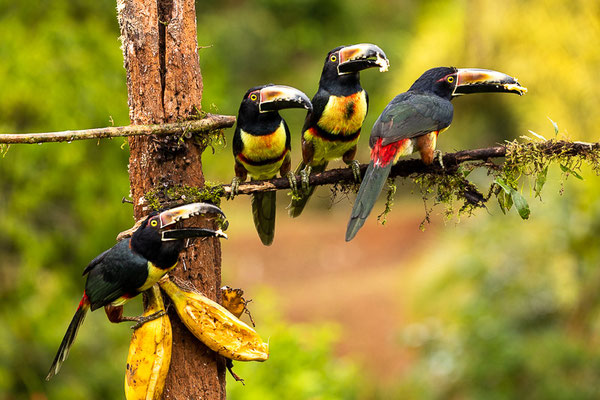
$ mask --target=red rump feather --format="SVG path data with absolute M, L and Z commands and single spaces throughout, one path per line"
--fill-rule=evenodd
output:
M 379 138 L 374 146 L 371 151 L 371 159 L 375 166 L 385 167 L 391 162 L 393 161 L 398 151 L 405 143 L 409 139 L 405 139 L 382 146 L 383 138 Z
M 86 293 L 85 294 L 85 290 L 82 298 L 79 304 L 78 309 L 82 308 L 85 305 L 89 304 L 89 300 Z

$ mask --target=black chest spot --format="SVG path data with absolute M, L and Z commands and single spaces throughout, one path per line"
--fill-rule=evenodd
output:
M 348 101 L 345 108 L 345 118 L 348 119 L 346 120 L 351 119 L 355 112 L 356 106 L 354 101 Z

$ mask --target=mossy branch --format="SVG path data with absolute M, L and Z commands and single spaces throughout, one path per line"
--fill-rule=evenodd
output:
M 502 158 L 508 155 L 512 157 L 516 154 L 535 154 L 546 159 L 570 156 L 600 153 L 600 143 L 588 143 L 550 140 L 543 142 L 532 142 L 524 144 L 513 142 L 500 146 L 448 153 L 443 156 L 444 169 L 436 162 L 428 166 L 419 159 L 400 160 L 391 170 L 390 177 L 406 177 L 417 174 L 438 175 L 446 175 L 455 173 L 461 164 L 476 161 L 481 161 L 491 167 L 500 167 L 492 163 L 493 159 Z M 330 169 L 321 173 L 310 175 L 309 182 L 311 186 L 317 186 L 340 183 L 354 183 L 353 174 L 350 168 Z M 254 193 L 286 189 L 290 188 L 289 179 L 285 177 L 262 181 L 252 181 L 240 184 L 238 194 L 250 195 Z M 231 185 L 223 185 L 223 196 L 228 195 L 231 191 Z M 367 169 L 367 164 L 360 164 L 361 177 Z M 295 178 L 300 182 L 300 175 Z
M 202 119 L 191 120 L 175 123 L 151 125 L 135 125 L 79 130 L 74 130 L 58 132 L 40 133 L 8 134 L 0 134 L 0 144 L 33 144 L 51 142 L 68 142 L 79 140 L 100 139 L 131 136 L 172 135 L 178 134 L 191 135 L 198 133 L 217 130 L 233 126 L 236 120 L 234 116 L 211 114 L 205 114 Z

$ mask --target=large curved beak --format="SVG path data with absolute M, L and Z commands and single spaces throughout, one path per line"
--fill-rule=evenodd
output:
M 357 72 L 368 68 L 379 67 L 380 72 L 384 72 L 388 70 L 389 66 L 389 61 L 381 48 L 373 44 L 366 43 L 343 47 L 339 52 L 338 74 L 343 74 Z
M 527 88 L 523 87 L 518 83 L 517 79 L 503 73 L 496 71 L 484 69 L 467 68 L 465 69 L 458 69 L 457 76 L 457 82 L 452 95 L 455 96 L 474 93 L 495 92 L 500 92 L 515 93 L 521 95 L 527 92 Z
M 160 213 L 159 216 L 161 224 L 160 229 L 173 224 L 181 220 L 190 218 L 197 215 L 204 214 L 218 214 L 225 218 L 225 215 L 220 208 L 208 203 L 192 203 L 166 210 Z
M 190 227 L 191 228 L 174 229 L 163 231 L 161 239 L 162 241 L 179 240 L 191 238 L 202 237 L 219 237 L 227 239 L 228 237 L 223 231 L 219 229 L 215 231 L 210 229 Z
M 289 108 L 304 108 L 308 110 L 312 110 L 312 105 L 306 94 L 295 88 L 283 85 L 270 85 L 260 89 L 260 94 L 259 111 L 262 112 L 274 111 Z

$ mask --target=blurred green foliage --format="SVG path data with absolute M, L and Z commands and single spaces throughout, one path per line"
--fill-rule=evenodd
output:
M 410 373 L 385 390 L 370 386 L 356 366 L 334 359 L 330 350 L 336 338 L 329 327 L 286 326 L 274 316 L 259 329 L 271 334 L 272 359 L 263 364 L 236 364 L 235 370 L 253 385 L 229 384 L 231 398 L 440 398 L 510 398 L 577 399 L 598 398 L 599 363 L 597 311 L 600 218 L 598 178 L 589 173 L 559 197 L 556 172 L 550 173 L 541 204 L 533 201 L 530 221 L 522 222 L 516 214 L 491 216 L 484 213 L 442 237 L 421 264 L 422 274 L 414 283 L 414 323 L 398 334 L 401 342 L 419 354 Z M 467 96 L 456 100 L 455 123 L 439 142 L 442 151 L 490 145 L 534 131 L 548 132 L 547 116 L 558 122 L 574 140 L 598 140 L 600 85 L 597 74 L 600 69 L 600 3 L 591 0 L 483 1 L 467 0 L 439 1 L 378 0 L 351 2 L 339 0 L 228 0 L 197 2 L 200 57 L 204 82 L 203 109 L 234 115 L 247 87 L 269 82 L 292 85 L 313 96 L 326 52 L 341 44 L 373 42 L 385 50 L 391 62 L 390 73 L 364 72 L 361 79 L 372 100 L 357 159 L 367 159 L 367 132 L 386 102 L 409 86 L 426 69 L 439 65 L 492 68 L 517 76 L 530 91 L 527 96 Z M 119 202 L 128 192 L 126 141 L 118 140 L 84 143 L 12 146 L 0 162 L 0 333 L 0 399 L 122 399 L 122 382 L 130 332 L 126 326 L 109 325 L 101 312 L 91 313 L 63 370 L 50 384 L 42 380 L 75 308 L 84 281 L 78 275 L 95 255 L 114 244 L 115 234 L 131 225 L 131 207 Z M 0 0 L 0 132 L 24 132 L 90 128 L 128 123 L 127 95 L 114 2 Z M 229 147 L 205 155 L 205 171 L 210 181 L 229 181 L 233 171 Z M 304 115 L 295 110 L 283 112 L 293 132 L 294 161 L 299 159 L 299 131 Z

